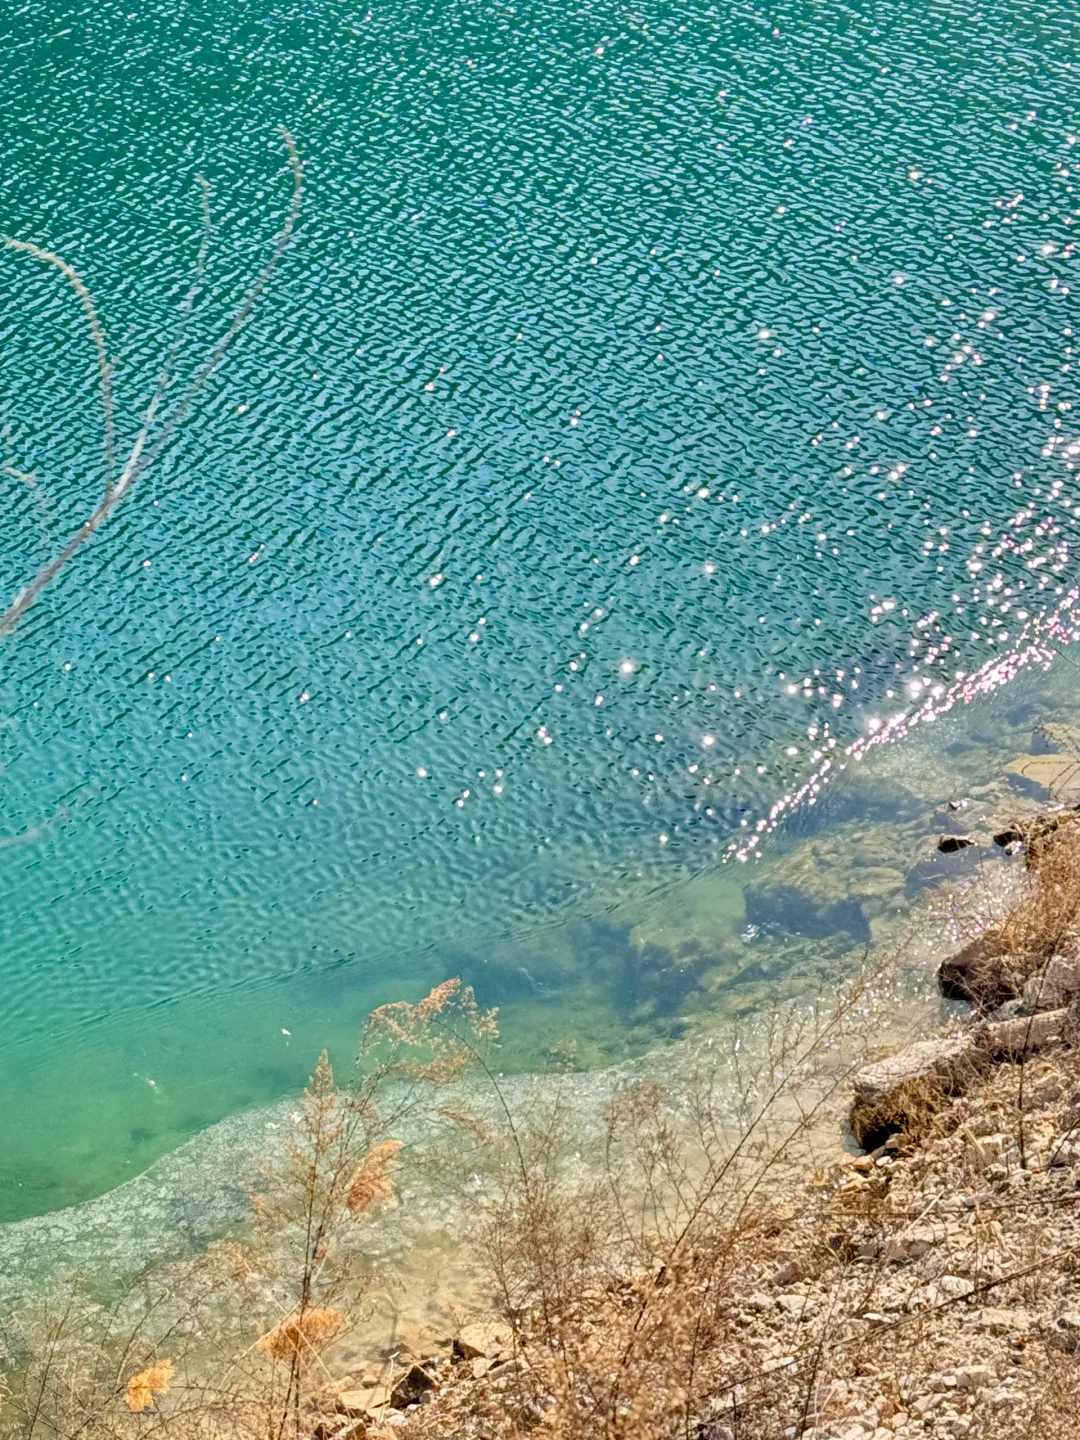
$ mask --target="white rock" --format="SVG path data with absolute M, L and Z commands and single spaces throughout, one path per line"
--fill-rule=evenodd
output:
M 938 1288 L 947 1298 L 956 1299 L 965 1297 L 973 1293 L 975 1287 L 972 1281 L 963 1277 L 952 1275 L 942 1275 L 936 1282 Z
M 1013 1332 L 1025 1331 L 1030 1328 L 1031 1320 L 1027 1311 L 991 1307 L 979 1311 L 974 1322 L 978 1328 L 993 1334 L 1007 1334 Z
M 776 1304 L 785 1314 L 798 1319 L 808 1319 L 817 1312 L 820 1307 L 816 1301 L 810 1297 L 796 1292 L 786 1292 L 779 1295 L 776 1300 Z
M 513 1334 L 509 1326 L 501 1322 L 488 1321 L 473 1323 L 462 1328 L 454 1340 L 454 1350 L 464 1359 L 484 1358 L 495 1359 L 512 1351 Z
M 975 1364 L 958 1368 L 955 1373 L 958 1387 L 966 1391 L 977 1391 L 991 1384 L 994 1378 L 993 1373 L 988 1366 Z
M 1023 996 L 1025 1004 L 1032 1010 L 1051 1010 L 1067 1005 L 1078 989 L 1077 963 L 1055 955 L 1042 972 L 1031 976 L 1024 986 Z

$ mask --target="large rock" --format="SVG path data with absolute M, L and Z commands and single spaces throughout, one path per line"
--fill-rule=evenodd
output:
M 948 1097 L 961 1091 L 972 1077 L 988 1064 L 988 1056 L 976 1043 L 976 1031 L 959 1036 L 938 1038 L 914 1043 L 894 1055 L 864 1067 L 854 1078 L 854 1098 L 849 1121 L 854 1138 L 865 1148 L 872 1148 L 897 1131 L 916 1128 L 938 1110 Z
M 351 1417 L 378 1416 L 391 1403 L 391 1391 L 386 1385 L 377 1384 L 369 1386 L 362 1386 L 342 1391 L 337 1396 L 336 1405 L 340 1412 Z
M 1071 755 L 1051 754 L 1034 755 L 1029 754 L 1019 756 L 1005 766 L 1005 772 L 1020 782 L 1022 787 L 1039 794 L 1045 794 L 1059 800 L 1075 803 L 1080 796 L 1080 758 Z
M 1026 1310 L 988 1307 L 971 1313 L 970 1322 L 978 1329 L 994 1335 L 1004 1335 L 1027 1332 L 1031 1327 L 1031 1316 Z
M 1055 954 L 1046 965 L 1030 977 L 1024 985 L 1023 998 L 1025 1006 L 1032 1012 L 1058 1009 L 1067 1006 L 1080 989 L 1080 975 L 1076 961 Z
M 492 1321 L 474 1323 L 463 1327 L 454 1338 L 453 1351 L 458 1358 L 469 1360 L 480 1358 L 496 1360 L 513 1352 L 513 1335 L 510 1327 L 504 1323 Z
M 960 1035 L 919 1041 L 891 1056 L 867 1066 L 856 1074 L 849 1123 L 854 1137 L 863 1148 L 872 1149 L 898 1130 L 916 1130 L 936 1113 L 950 1097 L 962 1093 L 966 1086 L 995 1061 L 1019 1059 L 1075 1033 L 1079 1020 L 1068 1007 L 977 1026 Z
M 1039 1049 L 1065 1036 L 1071 1027 L 1068 1008 L 1055 1010 L 985 1025 L 975 1032 L 975 1042 L 979 1049 L 992 1059 L 1019 1057 Z
M 1020 995 L 1022 981 L 1010 965 L 1002 935 L 997 931 L 990 931 L 965 945 L 959 952 L 943 962 L 938 970 L 938 983 L 942 994 L 950 998 L 962 999 L 989 1011 Z

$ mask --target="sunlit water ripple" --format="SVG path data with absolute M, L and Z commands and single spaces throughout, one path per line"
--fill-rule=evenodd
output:
M 738 919 L 742 855 L 847 748 L 1012 676 L 1017 649 L 1038 669 L 1072 633 L 1077 448 L 1073 231 L 1079 17 L 1070 3 L 709 6 L 347 4 L 25 3 L 2 15 L 0 230 L 49 245 L 78 267 L 101 305 L 112 346 L 123 439 L 137 430 L 199 242 L 198 171 L 214 184 L 212 263 L 181 368 L 194 369 L 269 247 L 288 191 L 278 123 L 293 129 L 305 158 L 308 197 L 298 238 L 264 305 L 163 460 L 5 646 L 0 698 L 4 830 L 33 837 L 3 850 L 0 1215 L 29 1214 L 99 1192 L 222 1115 L 293 1089 L 324 1042 L 343 1055 L 366 1009 L 456 972 L 504 1010 L 508 1065 L 540 1064 L 553 1047 L 598 1065 L 677 1032 L 704 993 L 631 973 L 634 925 L 678 914 L 680 886 L 714 876 L 718 933 Z M 101 439 L 91 347 L 72 293 L 24 255 L 0 256 L 4 489 L 0 575 L 10 596 L 96 496 Z

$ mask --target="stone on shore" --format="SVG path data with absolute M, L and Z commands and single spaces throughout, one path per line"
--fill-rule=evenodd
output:
M 849 1121 L 853 1135 L 860 1145 L 877 1144 L 889 1134 L 909 1128 L 934 1112 L 948 1096 L 957 1093 L 986 1062 L 975 1043 L 975 1033 L 916 1042 L 898 1053 L 863 1068 L 855 1077 L 854 1088 L 855 1094 Z
M 342 1413 L 351 1417 L 375 1416 L 382 1412 L 391 1402 L 391 1391 L 386 1385 L 377 1384 L 372 1386 L 363 1386 L 343 1391 L 338 1394 L 336 1402 L 337 1409 Z
M 978 1048 L 989 1058 L 1014 1058 L 1037 1050 L 1065 1035 L 1070 1025 L 1069 1011 L 1065 1008 L 984 1025 L 976 1036 Z
M 1080 978 L 1076 961 L 1060 955 L 1054 955 L 1044 968 L 1032 975 L 1024 985 L 1023 1000 L 1027 1009 L 1033 1012 L 1057 1009 L 1067 1006 L 1080 989 Z
M 404 1409 L 421 1401 L 426 1394 L 435 1390 L 437 1384 L 431 1374 L 419 1364 L 413 1364 L 394 1386 L 390 1396 L 390 1404 L 396 1409 Z
M 453 1343 L 454 1352 L 459 1358 L 467 1360 L 482 1359 L 495 1360 L 512 1353 L 513 1343 L 512 1331 L 509 1326 L 501 1322 L 490 1321 L 473 1323 L 462 1328 L 455 1337 Z
M 990 1011 L 1020 994 L 1020 983 L 1005 959 L 1005 945 L 999 931 L 990 931 L 965 945 L 961 950 L 941 964 L 938 971 L 939 988 L 945 997 L 964 1000 Z

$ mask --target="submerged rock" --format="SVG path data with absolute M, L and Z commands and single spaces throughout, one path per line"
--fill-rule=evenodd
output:
M 816 826 L 834 826 L 853 821 L 862 823 L 878 821 L 892 825 L 918 819 L 925 809 L 926 801 L 901 781 L 880 773 L 870 773 L 865 768 L 854 771 L 848 770 L 843 787 L 832 787 L 817 806 Z
M 858 942 L 870 942 L 872 921 L 897 908 L 903 899 L 906 877 L 896 862 L 896 835 L 887 829 L 881 834 L 876 827 L 870 831 L 813 837 L 769 867 L 766 873 L 746 890 L 746 918 L 757 925 L 771 925 L 796 934 L 821 938 L 844 930 Z
M 1028 754 L 1019 756 L 1005 766 L 1006 773 L 1024 783 L 1022 787 L 1063 800 L 1075 800 L 1080 798 L 1080 758 L 1072 755 L 1049 754 L 1037 755 Z

